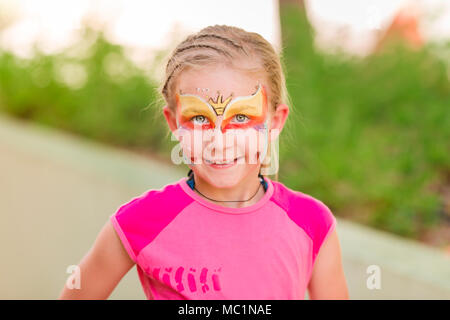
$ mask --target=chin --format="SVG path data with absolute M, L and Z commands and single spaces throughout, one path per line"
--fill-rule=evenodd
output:
M 226 177 L 218 177 L 215 179 L 211 177 L 206 180 L 212 185 L 217 188 L 232 188 L 239 184 L 243 177 L 240 178 L 235 176 L 230 176 Z
M 231 181 L 226 181 L 220 180 L 222 181 L 208 181 L 210 184 L 217 188 L 223 189 L 232 188 L 238 185 L 239 181 L 235 180 Z
M 209 170 L 198 170 L 198 174 L 200 177 L 211 185 L 217 188 L 230 188 L 234 187 L 240 183 L 244 179 L 246 175 L 242 172 L 232 172 L 228 171 L 218 172 L 212 172 Z

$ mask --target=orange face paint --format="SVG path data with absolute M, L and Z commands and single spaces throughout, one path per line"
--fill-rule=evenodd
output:
M 218 95 L 215 101 L 211 98 L 207 101 L 197 95 L 189 94 L 176 94 L 177 114 L 177 120 L 179 125 L 189 129 L 199 129 L 206 130 L 215 128 L 217 124 L 217 117 L 222 116 L 221 128 L 222 133 L 229 129 L 244 129 L 254 127 L 258 128 L 265 122 L 267 114 L 267 96 L 264 86 L 259 85 L 255 93 L 249 96 L 243 96 L 232 99 L 232 95 L 223 101 L 223 95 Z

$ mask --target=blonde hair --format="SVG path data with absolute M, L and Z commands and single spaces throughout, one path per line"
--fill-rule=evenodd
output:
M 210 64 L 224 64 L 246 72 L 263 76 L 268 85 L 268 100 L 271 108 L 275 109 L 279 104 L 288 103 L 289 98 L 287 92 L 281 59 L 271 44 L 257 33 L 249 32 L 237 27 L 222 25 L 213 25 L 205 28 L 195 34 L 190 35 L 176 47 L 168 58 L 165 73 L 165 78 L 159 90 L 164 98 L 168 107 L 175 111 L 175 91 L 177 83 L 177 76 L 184 70 L 204 66 Z M 251 62 L 254 67 L 243 67 L 243 61 Z M 270 144 L 268 150 L 272 150 Z M 278 180 L 278 173 L 275 178 Z

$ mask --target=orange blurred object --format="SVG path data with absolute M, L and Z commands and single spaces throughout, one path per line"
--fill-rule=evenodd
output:
M 392 21 L 392 22 L 378 41 L 375 52 L 382 50 L 389 43 L 393 41 L 401 41 L 413 49 L 417 49 L 423 46 L 424 42 L 423 36 L 419 30 L 419 19 L 420 15 L 417 7 L 412 5 L 408 5 L 399 10 Z

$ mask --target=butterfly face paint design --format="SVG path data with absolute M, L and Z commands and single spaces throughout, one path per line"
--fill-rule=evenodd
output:
M 256 129 L 261 129 L 265 122 L 268 108 L 267 103 L 267 96 L 264 86 L 259 85 L 255 93 L 249 96 L 242 96 L 235 99 L 231 96 L 224 100 L 222 95 L 219 94 L 215 101 L 211 98 L 207 101 L 197 95 L 189 94 L 176 94 L 177 116 L 177 121 L 178 125 L 187 129 L 203 129 L 201 130 L 215 129 L 218 124 L 219 116 L 222 120 L 220 123 L 220 130 L 224 133 L 230 129 L 245 129 L 253 127 Z

